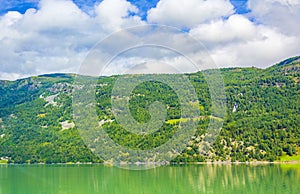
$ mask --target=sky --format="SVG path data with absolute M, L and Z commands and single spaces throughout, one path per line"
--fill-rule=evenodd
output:
M 114 32 L 130 27 L 148 24 L 168 25 L 178 28 L 205 46 L 209 55 L 218 67 L 249 67 L 253 66 L 261 68 L 269 67 L 275 63 L 292 56 L 300 55 L 300 0 L 186 0 L 182 1 L 176 0 L 154 0 L 150 1 L 142 0 L 30 0 L 0 0 L 0 79 L 13 80 L 30 76 L 57 72 L 76 73 L 78 69 L 89 52 L 98 42 Z M 125 66 L 121 57 L 117 64 L 112 64 L 110 68 L 121 68 Z M 169 59 L 179 67 L 183 67 L 184 63 L 175 57 Z M 169 34 L 175 41 L 176 34 Z M 137 56 L 135 61 L 142 61 Z M 134 62 L 133 58 L 127 61 Z

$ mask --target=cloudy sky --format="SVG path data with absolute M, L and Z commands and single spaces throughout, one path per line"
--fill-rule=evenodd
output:
M 300 0 L 186 0 L 182 1 L 176 0 L 154 0 L 150 1 L 142 0 L 32 0 L 1 0 L 0 7 L 0 79 L 7 79 L 12 80 L 29 76 L 57 72 L 77 72 L 80 65 L 90 50 L 98 42 L 114 32 L 133 26 L 149 24 L 169 25 L 180 29 L 203 44 L 206 48 L 210 56 L 218 67 L 254 66 L 264 68 L 286 58 L 300 54 Z

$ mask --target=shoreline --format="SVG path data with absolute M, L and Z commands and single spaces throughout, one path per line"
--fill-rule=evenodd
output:
M 269 161 L 252 161 L 240 162 L 236 161 L 238 162 L 222 161 L 219 161 L 215 162 L 192 162 L 188 164 L 201 164 L 218 165 L 218 164 L 225 165 L 237 165 L 242 164 L 251 165 L 258 164 L 256 165 L 271 164 L 300 164 L 300 161 L 275 161 L 271 162 Z
M 276 164 L 274 165 L 281 164 L 300 164 L 300 161 L 276 161 L 272 162 L 266 161 L 254 161 L 238 162 L 222 161 L 218 161 L 216 162 L 190 162 L 170 163 L 165 162 L 161 163 L 122 163 L 117 165 L 120 166 L 126 166 L 130 165 L 139 166 L 164 166 L 183 165 L 267 165 Z M 111 166 L 115 166 L 115 164 L 110 162 L 96 163 L 89 162 L 83 163 L 76 162 L 78 163 L 67 162 L 69 163 L 0 163 L 0 165 L 98 165 Z

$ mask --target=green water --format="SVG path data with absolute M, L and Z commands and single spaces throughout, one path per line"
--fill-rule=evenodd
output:
M 255 194 L 260 193 L 272 193 L 285 194 L 300 193 L 300 165 L 268 165 L 258 166 L 236 165 L 225 165 L 221 166 L 213 165 L 166 166 L 148 170 L 140 171 L 134 171 L 100 165 L 0 165 L 0 194 L 85 194 L 92 194 L 96 193 L 111 194 L 144 194 L 148 193 L 161 194 L 175 194 L 210 193 L 214 194 L 225 193 L 232 194 L 251 193 Z

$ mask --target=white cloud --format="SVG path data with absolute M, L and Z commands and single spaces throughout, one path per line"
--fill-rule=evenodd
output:
M 237 66 L 251 66 L 264 67 L 275 63 L 285 58 L 299 54 L 300 46 L 300 39 L 296 36 L 287 35 L 272 27 L 261 24 L 257 25 L 244 16 L 240 15 L 233 15 L 226 20 L 220 20 L 205 24 L 200 25 L 190 31 L 190 34 L 205 45 L 218 66 L 224 67 Z
M 186 27 L 191 28 L 197 25 L 207 21 L 220 18 L 226 16 L 228 16 L 234 13 L 234 8 L 232 4 L 231 4 L 229 0 L 187 0 L 183 1 L 165 0 L 160 0 L 156 7 L 149 10 L 147 18 L 149 22 L 154 23 L 169 25 L 179 27 Z
M 259 23 L 272 27 L 276 28 L 282 32 L 289 35 L 299 35 L 300 31 L 299 22 L 300 24 L 300 0 L 267 0 L 263 1 L 259 0 L 248 0 L 248 7 L 251 11 L 250 16 L 254 18 Z
M 291 57 L 297 55 L 299 50 L 299 40 L 295 37 L 288 37 L 278 33 L 267 30 L 266 38 L 262 39 L 250 41 L 246 43 L 239 43 L 228 45 L 225 47 L 216 49 L 211 52 L 212 57 L 218 65 L 223 67 L 242 66 L 247 66 L 266 67 L 274 64 L 285 58 Z
M 220 46 L 227 42 L 240 41 L 248 41 L 256 37 L 256 26 L 245 17 L 241 15 L 232 15 L 232 16 L 227 19 L 228 20 L 221 19 L 208 23 L 206 23 L 199 25 L 191 30 L 190 33 L 192 36 L 205 43 L 205 44 L 209 44 L 214 43 L 220 45 Z
M 121 28 L 138 25 L 143 23 L 138 16 L 129 16 L 129 12 L 134 12 L 138 9 L 125 0 L 105 0 L 95 7 L 95 11 L 96 15 L 90 16 L 85 13 L 76 6 L 72 1 L 66 0 L 43 0 L 39 2 L 39 10 L 31 9 L 27 10 L 25 14 L 21 14 L 17 12 L 10 12 L 0 17 L 0 79 L 13 78 L 18 75 L 22 76 L 56 72 L 75 72 L 91 47 L 110 33 Z M 12 73 L 12 77 L 7 75 Z
M 181 28 L 185 27 L 190 28 L 189 34 L 204 44 L 211 56 L 219 66 L 225 67 L 234 66 L 252 66 L 264 67 L 291 56 L 299 55 L 300 45 L 300 0 L 249 0 L 248 5 L 251 12 L 243 15 L 234 14 L 234 9 L 229 0 L 189 0 L 185 1 L 161 0 L 156 7 L 148 11 L 147 21 L 142 21 L 140 17 L 130 13 L 138 13 L 138 8 L 125 0 L 104 0 L 92 9 L 93 14 L 89 15 L 82 11 L 71 0 L 41 0 L 37 10 L 29 8 L 24 15 L 17 12 L 10 12 L 0 17 L 0 79 L 13 79 L 31 75 L 59 72 L 76 72 L 80 64 L 84 59 L 90 48 L 113 32 L 125 28 L 142 24 L 151 23 L 166 24 Z M 201 62 L 203 55 L 203 49 L 199 50 L 198 46 L 191 46 L 194 42 L 185 42 L 184 35 L 172 30 L 164 32 L 153 33 L 141 30 L 138 34 L 126 32 L 119 37 L 108 42 L 105 48 L 105 52 L 110 53 L 120 49 L 143 36 L 145 42 L 166 43 L 171 48 L 178 48 L 185 52 L 189 52 L 191 56 Z M 158 65 L 151 70 L 151 65 L 165 63 L 172 64 L 181 72 L 195 69 L 186 65 L 186 58 L 156 48 L 139 50 L 137 49 L 128 56 L 124 56 L 125 60 L 121 59 L 112 66 L 110 73 L 128 69 L 129 64 L 141 64 L 139 70 L 144 67 L 148 71 L 157 69 L 163 71 L 170 70 Z
M 30 75 L 25 74 L 11 73 L 1 72 L 1 80 L 17 80 L 17 79 L 29 77 Z
M 261 29 L 258 28 L 260 35 L 264 35 L 260 38 L 254 39 L 251 41 L 246 42 L 234 43 L 227 45 L 221 48 L 218 48 L 212 51 L 212 57 L 218 65 L 223 67 L 238 66 L 247 66 L 266 67 L 274 64 L 285 58 L 297 55 L 299 50 L 299 39 L 296 37 L 290 37 L 262 27 Z
M 137 16 L 128 17 L 129 12 L 130 13 L 137 13 L 138 9 L 134 6 L 125 0 L 104 0 L 103 2 L 96 7 L 95 11 L 98 17 L 99 21 L 102 26 L 103 27 L 110 30 L 111 31 L 120 30 L 123 26 L 123 28 L 131 25 L 137 25 L 142 24 L 142 23 L 141 19 Z

